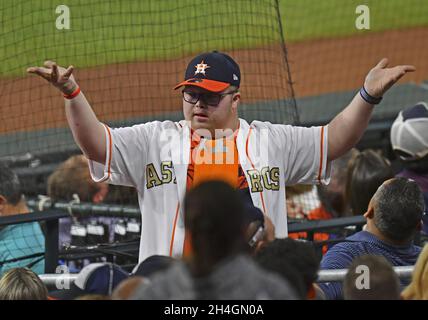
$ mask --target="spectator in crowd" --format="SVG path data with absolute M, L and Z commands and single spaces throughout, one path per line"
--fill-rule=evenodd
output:
M 88 160 L 82 155 L 73 155 L 59 166 L 48 178 L 47 192 L 52 201 L 62 201 L 69 202 L 73 200 L 76 194 L 80 202 L 91 202 L 95 204 L 101 203 L 108 194 L 108 184 L 104 183 L 97 183 L 92 181 L 88 167 Z M 79 245 L 94 244 L 94 242 L 102 242 L 113 241 L 113 223 L 111 218 L 79 218 L 73 217 L 73 219 L 69 218 L 60 219 L 60 233 L 59 238 L 60 248 L 72 244 Z M 95 236 L 91 238 L 86 229 L 87 225 L 95 226 L 91 229 L 100 230 Z M 74 231 L 81 228 L 82 232 L 72 232 L 72 227 Z M 77 234 L 74 239 L 71 234 Z
M 321 203 L 320 207 L 310 212 L 308 216 L 308 220 L 318 220 L 336 218 L 349 215 L 349 209 L 346 204 L 345 197 L 347 174 L 347 170 L 349 162 L 358 151 L 354 148 L 344 155 L 331 163 L 332 169 L 330 182 L 328 185 L 318 186 L 318 195 Z
M 295 185 L 286 185 L 286 194 L 287 198 L 286 202 L 287 210 L 286 210 L 289 221 L 293 219 L 306 219 L 308 214 L 313 210 L 320 207 L 320 204 L 317 192 L 317 188 L 313 185 L 308 185 L 299 184 Z
M 371 198 L 382 183 L 387 180 L 394 177 L 394 174 L 390 162 L 381 155 L 373 150 L 369 149 L 358 153 L 350 160 L 348 170 L 346 184 L 346 201 L 350 207 L 351 215 L 363 215 L 366 211 Z
M 45 241 L 42 230 L 38 222 L 28 222 L 30 223 L 12 224 L 0 227 L 0 276 L 9 269 L 19 267 L 28 267 L 38 274 L 44 273 L 44 263 Z M 25 198 L 21 191 L 21 187 L 20 182 L 16 174 L 6 165 L 0 163 L 0 217 L 25 214 L 30 212 L 26 204 Z
M 249 254 L 253 255 L 265 245 L 271 241 L 275 240 L 275 228 L 270 218 L 262 212 L 259 208 L 254 206 L 251 202 L 244 202 L 245 228 L 245 238 L 248 245 Z
M 119 284 L 117 288 L 114 291 L 112 297 L 113 300 L 126 300 L 131 298 L 135 293 L 136 289 L 142 286 L 146 285 L 150 283 L 150 279 L 156 274 L 160 272 L 165 271 L 171 267 L 176 260 L 169 256 L 156 255 L 152 255 L 144 260 L 135 267 L 130 277 Z
M 76 279 L 70 285 L 68 289 L 66 288 L 50 292 L 48 296 L 52 299 L 61 300 L 72 300 L 85 295 L 94 295 L 111 296 L 113 291 L 118 285 L 121 282 L 128 278 L 129 274 L 117 265 L 110 263 L 93 263 L 84 267 L 79 273 Z
M 9 270 L 0 278 L 0 300 L 48 300 L 48 291 L 46 287 L 38 276 L 34 272 L 27 268 L 14 268 Z
M 415 233 L 421 229 L 421 220 L 424 210 L 424 202 L 421 190 L 415 181 L 404 178 L 394 178 L 384 182 L 375 193 L 370 202 L 367 211 L 364 215 L 367 220 L 366 229 L 348 237 L 344 241 L 333 246 L 324 256 L 321 262 L 321 269 L 343 269 L 348 267 L 356 257 L 366 254 L 382 255 L 394 266 L 414 265 L 422 248 L 413 244 Z M 319 283 L 320 287 L 328 299 L 343 299 L 342 287 L 341 283 Z
M 139 276 L 141 277 L 148 278 L 152 277 L 155 273 L 166 270 L 171 267 L 176 260 L 170 256 L 154 255 L 147 258 L 137 265 L 134 269 L 132 274 L 135 276 Z
M 349 209 L 346 204 L 345 197 L 347 170 L 348 164 L 350 160 L 358 151 L 354 148 L 342 156 L 331 163 L 331 174 L 330 183 L 327 185 L 317 185 L 317 190 L 320 203 L 320 206 L 310 211 L 306 218 L 309 220 L 325 220 L 347 216 L 349 215 Z M 315 233 L 313 239 L 316 241 L 326 241 L 339 237 L 335 234 L 319 233 Z M 295 239 L 307 239 L 307 232 L 300 232 L 298 233 L 290 233 L 288 237 Z M 324 246 L 322 250 L 324 254 L 327 250 L 327 246 Z
M 423 249 L 417 260 L 412 276 L 412 280 L 410 284 L 406 287 L 402 293 L 402 298 L 406 300 L 428 300 L 428 243 Z
M 150 280 L 146 278 L 139 276 L 132 276 L 127 279 L 121 282 L 114 290 L 111 297 L 112 300 L 130 300 L 135 294 L 137 289 L 150 284 Z
M 294 240 L 290 238 L 277 239 L 269 243 L 260 250 L 255 257 L 256 262 L 265 269 L 278 273 L 286 279 L 295 289 L 301 299 L 312 299 L 316 298 L 316 294 L 314 284 L 318 276 L 318 271 L 320 262 L 317 256 L 314 248 L 311 243 L 304 241 Z
M 343 282 L 344 300 L 400 300 L 400 283 L 397 275 L 389 262 L 384 257 L 375 255 L 363 255 L 355 259 L 350 266 Z
M 72 195 L 77 194 L 81 202 L 102 203 L 108 192 L 108 184 L 104 183 L 96 183 L 92 181 L 88 167 L 88 160 L 82 155 L 73 155 L 60 165 L 48 178 L 48 194 L 53 201 L 70 201 L 74 199 Z
M 428 118 L 428 106 L 426 102 L 420 102 L 415 105 L 401 111 L 391 127 L 391 143 L 393 151 L 398 157 L 404 168 L 397 176 L 413 179 L 419 186 L 422 190 L 424 196 L 426 208 L 428 208 Z M 423 232 L 428 235 L 428 216 L 425 215 L 423 219 L 424 223 Z
M 191 247 L 191 254 L 183 261 L 178 262 L 165 272 L 154 276 L 149 286 L 143 286 L 137 290 L 134 299 L 192 299 L 290 299 L 296 297 L 295 293 L 285 280 L 281 279 L 278 275 L 265 271 L 243 253 L 245 249 L 245 212 L 242 199 L 237 191 L 227 183 L 214 181 L 199 184 L 188 192 L 184 202 L 185 222 Z

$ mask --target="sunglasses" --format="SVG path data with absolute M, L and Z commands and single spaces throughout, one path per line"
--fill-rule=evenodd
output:
M 207 105 L 216 107 L 225 96 L 236 93 L 238 91 L 237 90 L 227 93 L 222 94 L 210 93 L 199 93 L 182 90 L 183 98 L 186 102 L 187 102 L 191 104 L 195 104 L 199 101 L 203 102 Z

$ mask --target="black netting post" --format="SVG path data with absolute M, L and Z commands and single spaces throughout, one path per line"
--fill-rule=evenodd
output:
M 56 268 L 58 264 L 58 259 L 59 227 L 59 219 L 53 219 L 51 220 L 47 220 L 46 223 L 45 247 L 45 273 L 55 273 Z

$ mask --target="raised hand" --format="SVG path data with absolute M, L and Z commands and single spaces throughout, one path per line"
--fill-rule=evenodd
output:
M 382 97 L 387 90 L 394 84 L 403 76 L 408 72 L 412 72 L 416 70 L 415 66 L 409 65 L 401 65 L 390 68 L 387 68 L 388 64 L 388 59 L 384 58 L 367 74 L 365 81 L 364 86 L 367 91 L 371 96 L 376 97 Z
M 62 92 L 67 95 L 68 95 L 74 92 L 78 86 L 72 74 L 74 67 L 70 66 L 66 69 L 62 67 L 57 65 L 54 61 L 44 61 L 44 67 L 29 67 L 26 71 L 30 73 L 36 74 L 48 81 Z

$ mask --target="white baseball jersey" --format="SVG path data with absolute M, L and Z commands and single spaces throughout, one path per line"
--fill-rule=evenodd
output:
M 106 126 L 106 164 L 89 161 L 90 172 L 94 181 L 135 187 L 138 191 L 142 220 L 141 240 L 139 258 L 140 262 L 152 254 L 168 255 L 178 257 L 182 255 L 185 229 L 182 203 L 186 190 L 187 171 L 190 157 L 191 139 L 191 129 L 185 120 L 178 122 L 166 121 L 162 122 L 156 121 L 123 128 L 112 129 Z M 253 203 L 272 219 L 276 230 L 276 238 L 287 237 L 287 220 L 285 196 L 285 186 L 300 183 L 311 184 L 328 183 L 330 170 L 327 162 L 328 126 L 307 128 L 256 121 L 249 124 L 242 118 L 236 140 L 239 162 L 245 174 Z

